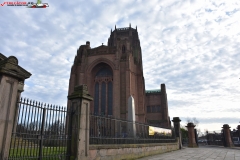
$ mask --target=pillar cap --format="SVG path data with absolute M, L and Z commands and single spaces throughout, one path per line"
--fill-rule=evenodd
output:
M 13 56 L 9 56 L 8 58 L 4 56 L 4 55 L 0 53 L 0 73 L 3 74 L 8 75 L 12 77 L 16 78 L 21 81 L 23 81 L 31 76 L 31 73 L 30 73 L 18 65 L 18 60 L 17 58 Z
M 197 125 L 195 125 L 191 122 L 189 123 L 188 123 L 186 127 L 195 127 Z
M 74 92 L 70 95 L 68 97 L 69 101 L 70 100 L 81 98 L 86 99 L 92 101 L 93 99 L 93 97 L 89 94 L 88 93 L 88 89 L 87 85 L 83 84 L 84 85 L 76 86 L 74 88 Z
M 237 129 L 240 130 L 240 125 L 239 126 L 238 124 Z
M 181 122 L 180 118 L 178 117 L 173 117 L 172 123 L 173 122 Z
M 228 124 L 224 124 L 222 128 L 226 129 L 231 128 Z

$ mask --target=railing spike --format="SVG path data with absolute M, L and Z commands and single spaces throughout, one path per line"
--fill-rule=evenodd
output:
M 47 107 L 46 103 L 42 103 L 43 108 L 47 108 Z

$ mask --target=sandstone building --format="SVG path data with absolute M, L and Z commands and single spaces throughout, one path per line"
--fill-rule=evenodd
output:
M 142 55 L 140 43 L 137 28 L 133 28 L 131 26 L 124 28 L 116 28 L 116 25 L 114 31 L 111 30 L 107 45 L 101 45 L 95 48 L 90 48 L 90 43 L 88 40 L 85 45 L 81 45 L 78 50 L 71 71 L 69 86 L 69 96 L 73 91 L 75 85 L 87 84 L 89 92 L 94 98 L 94 101 L 92 102 L 90 107 L 93 114 L 97 114 L 116 117 L 116 118 L 127 119 L 128 99 L 131 94 L 135 101 L 135 107 L 136 121 L 164 127 L 169 127 L 171 126 L 168 113 L 168 107 L 166 89 L 165 84 L 161 84 L 161 88 L 154 90 L 145 90 L 145 81 L 143 76 Z

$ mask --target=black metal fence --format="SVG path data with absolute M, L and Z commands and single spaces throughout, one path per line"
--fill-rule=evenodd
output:
M 26 99 L 21 98 L 19 102 L 17 102 L 17 107 L 18 107 L 16 115 L 17 118 L 13 128 L 11 145 L 9 155 L 9 159 L 40 159 L 66 159 L 67 157 L 66 149 L 68 138 L 65 132 L 66 131 L 65 127 L 67 111 L 64 107 L 49 105 Z
M 68 159 L 70 155 L 67 155 L 67 144 L 70 140 L 70 138 L 67 134 L 66 124 L 67 112 L 66 108 L 58 106 L 44 104 L 39 102 L 21 98 L 17 103 L 16 107 L 17 107 L 16 119 L 14 124 L 10 149 L 9 154 L 9 160 L 28 159 L 34 160 L 61 159 Z M 89 140 L 90 144 L 125 144 L 148 143 L 167 143 L 176 142 L 175 134 L 173 129 L 160 128 L 146 124 L 113 118 L 113 117 L 94 115 L 90 114 L 90 138 Z M 129 127 L 136 132 L 134 134 L 130 133 Z
M 141 123 L 135 122 L 134 123 L 130 121 L 118 119 L 108 116 L 103 116 L 90 114 L 90 144 L 126 144 L 147 143 L 167 143 L 176 142 L 175 134 L 173 129 L 169 129 L 156 127 Z M 136 132 L 135 136 L 132 136 L 132 133 L 129 133 L 129 126 L 131 126 Z
M 224 146 L 225 142 L 223 130 L 218 130 L 220 131 L 207 131 L 207 135 L 206 136 L 207 140 L 207 144 L 210 145 L 217 145 Z

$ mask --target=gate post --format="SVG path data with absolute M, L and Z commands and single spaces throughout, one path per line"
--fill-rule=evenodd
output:
M 231 128 L 228 124 L 224 124 L 222 128 L 223 128 L 225 142 L 227 142 L 225 144 L 227 145 L 224 147 L 233 147 L 234 146 L 232 142 L 230 131 L 230 127 Z
M 177 138 L 178 136 L 179 139 L 179 149 L 182 149 L 182 137 L 180 127 L 180 123 L 181 121 L 179 117 L 173 117 L 172 123 L 173 121 L 174 125 L 174 130 Z
M 90 102 L 94 99 L 88 94 L 88 90 L 87 85 L 79 85 L 81 86 L 76 86 L 73 93 L 72 94 L 68 96 L 68 100 L 70 100 L 70 107 L 68 113 L 69 118 L 68 131 L 69 136 L 70 135 L 71 139 L 68 144 L 67 147 L 67 151 L 70 156 L 70 160 L 82 160 L 87 159 L 89 150 L 89 138 L 90 110 Z
M 239 140 L 240 142 L 240 125 L 237 126 L 238 132 L 238 138 L 239 136 L 238 142 L 238 146 L 240 144 Z
M 188 123 L 186 127 L 188 128 L 188 147 L 195 148 L 197 148 L 198 147 L 196 143 L 195 134 L 194 129 L 195 125 L 192 123 Z
M 0 52 L 0 107 L 0 141 L 0 160 L 4 160 L 8 159 L 10 146 L 12 135 L 13 128 L 15 122 L 17 118 L 17 110 L 16 103 L 20 95 L 23 90 L 23 83 L 25 79 L 30 78 L 31 74 L 18 65 L 18 61 L 16 57 L 12 56 L 8 57 L 8 58 L 3 55 Z

